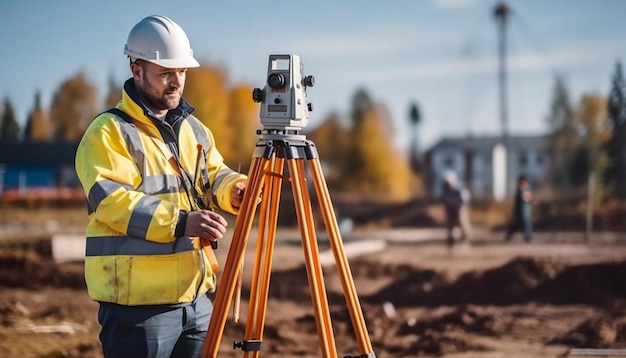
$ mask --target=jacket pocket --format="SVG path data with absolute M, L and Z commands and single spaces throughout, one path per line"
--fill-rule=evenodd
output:
M 178 288 L 180 284 L 179 279 L 178 257 L 172 255 L 170 256 L 136 256 L 130 258 L 129 267 L 128 304 L 133 305 L 170 304 L 179 302 L 179 295 Z

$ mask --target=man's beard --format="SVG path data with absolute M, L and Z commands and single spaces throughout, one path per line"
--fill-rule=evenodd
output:
M 167 98 L 165 94 L 159 95 L 150 85 L 147 81 L 144 81 L 142 85 L 138 89 L 142 96 L 147 106 L 155 110 L 170 110 L 178 107 L 180 100 L 181 96 L 177 96 L 174 98 Z M 167 89 L 166 92 L 170 92 L 175 91 L 174 89 Z

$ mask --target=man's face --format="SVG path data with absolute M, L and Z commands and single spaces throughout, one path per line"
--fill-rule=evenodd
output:
M 141 94 L 146 104 L 158 117 L 166 114 L 168 110 L 176 108 L 180 101 L 184 88 L 187 68 L 165 68 L 150 62 L 138 60 L 131 65 L 131 71 L 136 84 L 136 88 Z

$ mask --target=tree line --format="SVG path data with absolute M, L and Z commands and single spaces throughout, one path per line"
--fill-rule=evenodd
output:
M 597 93 L 583 94 L 577 103 L 573 103 L 565 82 L 560 78 L 556 78 L 550 110 L 548 117 L 549 131 L 549 150 L 551 161 L 550 186 L 555 194 L 561 198 L 580 197 L 582 192 L 587 189 L 590 178 L 595 178 L 595 198 L 602 200 L 613 198 L 618 199 L 626 199 L 626 136 L 626 84 L 621 62 L 617 60 L 611 79 L 610 90 L 607 96 Z
M 361 89 L 354 96 L 351 112 L 347 119 L 336 113 L 330 114 L 319 127 L 306 133 L 315 143 L 325 168 L 329 188 L 355 193 L 366 191 L 370 194 L 397 199 L 407 199 L 415 190 L 415 176 L 402 156 L 391 144 L 394 136 L 393 121 L 384 105 L 373 100 L 366 91 Z M 231 84 L 223 68 L 204 63 L 200 67 L 189 69 L 184 94 L 185 99 L 196 108 L 194 115 L 211 129 L 215 137 L 218 148 L 231 168 L 247 172 L 253 152 L 258 140 L 257 130 L 261 128 L 259 117 L 259 105 L 253 102 L 251 94 L 254 87 L 247 84 Z M 33 109 L 27 115 L 24 128 L 20 128 L 10 99 L 6 97 L 0 111 L 0 142 L 77 142 L 93 119 L 101 112 L 113 106 L 121 99 L 122 85 L 109 78 L 106 96 L 101 102 L 98 90 L 83 73 L 79 72 L 62 82 L 53 95 L 49 108 L 45 108 L 41 101 L 40 93 L 35 94 Z
M 621 63 L 617 60 L 611 80 L 610 91 L 607 97 L 597 93 L 584 94 L 576 104 L 572 100 L 565 82 L 560 78 L 556 78 L 547 121 L 549 126 L 549 150 L 551 167 L 548 186 L 557 197 L 579 196 L 591 176 L 596 178 L 598 198 L 626 198 L 626 131 L 626 84 Z M 305 134 L 316 144 L 324 169 L 329 188 L 354 193 L 364 192 L 394 199 L 405 199 L 423 194 L 421 173 L 413 153 L 401 153 L 392 145 L 395 134 L 392 119 L 385 105 L 372 99 L 365 89 L 356 89 L 348 114 L 330 113 L 319 126 Z M 252 86 L 245 84 L 230 84 L 225 70 L 209 64 L 189 70 L 184 96 L 196 109 L 195 115 L 213 131 L 219 148 L 226 161 L 232 168 L 247 171 L 258 138 L 256 130 L 260 129 L 259 107 L 251 98 Z M 121 99 L 122 87 L 110 77 L 104 103 L 100 101 L 97 88 L 80 72 L 61 83 L 55 92 L 48 110 L 42 105 L 40 93 L 35 94 L 33 110 L 28 114 L 24 128 L 20 128 L 8 96 L 0 109 L 0 141 L 45 142 L 78 141 L 89 124 L 97 114 L 115 105 Z M 413 130 L 419 119 L 419 112 L 416 105 L 412 103 L 407 117 Z

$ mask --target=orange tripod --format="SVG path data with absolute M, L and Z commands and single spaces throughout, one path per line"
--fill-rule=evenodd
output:
M 361 354 L 343 358 L 375 358 L 352 277 L 328 191 L 314 143 L 299 134 L 285 135 L 278 131 L 264 130 L 264 136 L 256 145 L 249 172 L 248 184 L 234 229 L 233 237 L 217 291 L 212 314 L 202 355 L 203 358 L 216 358 L 226 322 L 227 315 L 237 282 L 240 277 L 244 254 L 261 193 L 259 224 L 256 253 L 250 290 L 250 301 L 243 341 L 234 343 L 234 349 L 241 348 L 244 352 L 244 357 L 259 357 L 262 343 L 277 222 L 281 186 L 283 179 L 290 180 L 305 259 L 305 264 L 322 357 L 337 358 L 337 353 L 313 220 L 313 216 L 305 171 L 305 159 L 309 164 L 312 178 L 342 286 L 346 303 Z M 288 179 L 282 174 L 286 161 L 289 173 Z

